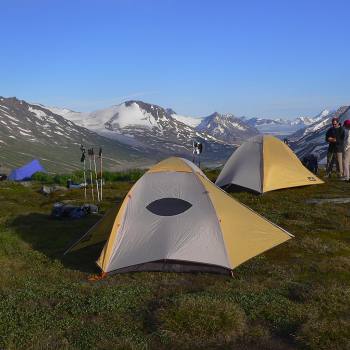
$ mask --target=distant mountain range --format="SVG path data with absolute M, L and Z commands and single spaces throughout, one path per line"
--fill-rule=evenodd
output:
M 200 130 L 199 126 L 194 126 L 189 123 L 185 123 L 181 121 L 181 117 L 174 117 L 174 111 L 165 109 L 159 106 L 141 101 L 128 101 L 118 105 L 89 113 L 81 113 L 65 110 L 60 110 L 56 108 L 51 110 L 80 126 L 88 129 L 104 137 L 115 140 L 132 147 L 153 157 L 162 158 L 172 155 L 182 156 L 192 158 L 192 141 L 196 140 L 203 143 L 204 149 L 202 160 L 208 164 L 219 164 L 222 160 L 227 158 L 238 145 L 243 138 L 239 135 L 241 131 L 237 129 L 236 136 L 232 138 L 230 143 L 226 142 L 223 135 L 217 137 L 205 130 Z M 225 128 L 226 132 L 234 135 L 233 124 L 231 129 Z
M 325 108 L 321 113 L 314 117 L 298 117 L 294 119 L 290 120 L 278 118 L 274 119 L 262 118 L 250 118 L 242 117 L 241 119 L 247 124 L 256 128 L 260 133 L 273 135 L 278 136 L 287 136 L 316 122 L 322 119 L 333 112 Z
M 168 111 L 161 107 L 139 101 L 129 101 L 116 106 L 90 113 L 75 112 L 67 109 L 53 108 L 16 99 L 0 97 L 0 163 L 3 167 L 10 169 L 21 165 L 33 158 L 40 158 L 48 170 L 59 172 L 75 170 L 81 167 L 79 145 L 83 144 L 87 147 L 103 147 L 106 169 L 121 169 L 147 166 L 168 156 L 174 155 L 192 158 L 192 140 L 202 141 L 204 148 L 202 161 L 208 165 L 219 165 L 227 159 L 243 138 L 239 135 L 229 143 L 224 141 L 224 136 L 217 138 L 204 131 L 199 131 L 195 128 L 183 123 L 172 116 Z M 228 133 L 234 134 L 232 130 L 227 129 Z
M 297 154 L 301 156 L 308 152 L 322 150 L 319 156 L 323 156 L 326 145 L 310 136 L 312 134 L 323 134 L 320 130 L 328 125 L 331 117 L 339 112 L 324 110 L 314 118 L 300 117 L 293 120 L 236 117 L 232 114 L 221 114 L 217 112 L 205 117 L 192 117 L 177 114 L 174 110 L 139 101 L 127 101 L 118 105 L 88 113 L 74 111 L 64 108 L 49 107 L 35 103 L 30 103 L 14 98 L 0 97 L 0 164 L 8 168 L 16 167 L 33 158 L 40 158 L 48 170 L 59 172 L 70 171 L 81 167 L 79 146 L 82 142 L 87 147 L 103 147 L 105 159 L 106 169 L 122 169 L 148 166 L 161 159 L 173 155 L 192 158 L 192 142 L 196 140 L 202 142 L 204 147 L 202 162 L 207 166 L 221 166 L 237 147 L 247 139 L 260 133 L 274 134 L 280 137 L 288 135 Z

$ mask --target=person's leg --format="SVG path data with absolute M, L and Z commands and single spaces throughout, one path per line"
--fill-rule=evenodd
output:
M 331 175 L 333 164 L 333 152 L 328 151 L 327 154 L 327 160 L 326 171 L 326 175 L 327 177 Z
M 347 179 L 345 180 L 349 180 L 349 174 L 350 156 L 350 148 L 345 151 L 344 152 L 343 165 L 344 177 Z
M 339 176 L 343 176 L 343 154 L 342 152 L 338 152 L 336 153 L 337 163 L 337 169 Z
M 329 152 L 327 152 L 327 159 L 326 172 L 326 176 L 329 176 L 331 172 L 330 168 L 331 164 L 331 153 Z

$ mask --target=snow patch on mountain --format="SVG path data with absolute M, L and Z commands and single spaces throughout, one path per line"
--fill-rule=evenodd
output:
M 123 104 L 119 105 L 114 114 L 109 120 L 109 123 L 113 124 L 120 128 L 124 128 L 128 126 L 143 126 L 149 128 L 155 127 L 159 127 L 156 120 L 153 115 L 140 108 L 140 106 L 134 102 L 129 105 Z M 151 104 L 151 108 L 153 107 Z
M 198 126 L 201 122 L 204 119 L 200 117 L 193 117 L 180 115 L 172 113 L 171 116 L 173 118 L 189 126 L 194 128 Z
M 38 109 L 31 107 L 33 106 L 28 106 L 28 111 L 34 114 L 38 119 L 43 120 L 44 120 L 44 118 L 48 115 L 42 110 Z

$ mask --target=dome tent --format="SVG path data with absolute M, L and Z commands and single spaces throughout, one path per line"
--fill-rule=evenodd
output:
M 216 181 L 216 185 L 223 188 L 232 186 L 238 188 L 245 188 L 259 193 L 263 193 L 274 190 L 285 188 L 309 185 L 320 184 L 325 183 L 305 168 L 297 157 L 289 147 L 276 137 L 264 135 L 259 135 L 249 139 L 245 142 L 233 153 L 224 166 Z
M 263 218 L 248 208 L 242 205 L 212 183 L 197 166 L 185 159 L 172 157 L 157 164 L 139 179 L 126 196 L 117 215 L 115 209 L 111 210 L 71 248 L 66 252 L 77 250 L 107 239 L 97 263 L 104 273 L 138 271 L 208 271 L 222 273 L 227 273 L 245 261 L 273 247 L 290 239 L 292 235 Z
M 9 180 L 16 181 L 22 181 L 29 180 L 35 173 L 40 172 L 46 172 L 46 171 L 40 163 L 40 161 L 36 159 L 32 160 L 32 161 L 21 167 L 13 170 L 10 174 L 8 178 Z

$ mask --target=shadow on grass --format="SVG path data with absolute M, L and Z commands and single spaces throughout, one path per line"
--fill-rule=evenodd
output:
M 18 235 L 21 239 L 31 245 L 32 248 L 41 252 L 51 259 L 58 259 L 65 267 L 89 273 L 97 273 L 99 270 L 95 263 L 102 249 L 103 244 L 97 245 L 90 247 L 64 255 L 64 252 L 96 223 L 102 216 L 93 215 L 80 219 L 75 220 L 66 218 L 62 219 L 57 219 L 53 218 L 49 215 L 38 213 L 33 213 L 26 215 L 20 215 L 8 224 Z

